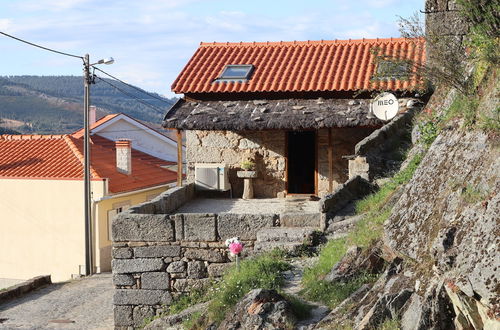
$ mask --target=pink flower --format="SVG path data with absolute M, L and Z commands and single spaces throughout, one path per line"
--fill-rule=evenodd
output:
M 239 242 L 234 242 L 229 244 L 229 249 L 232 255 L 239 255 L 243 249 L 243 244 Z

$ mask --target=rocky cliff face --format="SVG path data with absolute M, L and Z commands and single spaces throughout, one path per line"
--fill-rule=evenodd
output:
M 451 119 L 427 150 L 417 142 L 409 154 L 426 153 L 409 184 L 400 188 L 391 199 L 393 204 L 391 215 L 385 223 L 382 241 L 382 255 L 391 265 L 370 289 L 362 288 L 365 292 L 355 293 L 316 328 L 327 328 L 333 325 L 349 325 L 357 329 L 375 329 L 390 319 L 397 319 L 402 329 L 500 329 L 500 285 L 498 281 L 500 270 L 500 138 L 497 131 L 487 133 L 477 129 L 464 129 L 460 119 Z M 487 114 L 498 108 L 499 83 L 494 71 L 483 88 L 478 114 Z M 444 114 L 457 97 L 456 91 L 440 91 L 433 96 L 425 111 L 432 111 L 435 117 Z
M 498 293 L 499 242 L 500 190 L 500 151 L 497 141 L 480 132 L 448 131 L 438 137 L 429 150 L 412 180 L 404 189 L 386 225 L 385 240 L 388 247 L 405 260 L 410 277 L 414 284 L 414 296 L 411 300 L 413 304 L 422 304 L 434 291 L 444 290 L 456 316 L 456 326 L 480 329 L 493 322 L 499 315 L 500 309 Z M 419 319 L 421 324 L 425 315 L 412 315 L 412 320 Z M 409 311 L 415 314 L 414 308 Z M 405 313 L 406 319 L 411 317 Z

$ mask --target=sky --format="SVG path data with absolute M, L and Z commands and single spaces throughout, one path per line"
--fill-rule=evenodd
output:
M 51 48 L 77 55 L 90 54 L 91 63 L 103 58 L 114 57 L 115 63 L 108 66 L 102 64 L 100 68 L 121 79 L 147 90 L 171 97 L 176 96 L 169 90 L 172 83 L 193 54 L 201 42 L 277 41 L 346 39 L 400 37 L 397 22 L 398 16 L 407 17 L 424 8 L 424 0 L 299 0 L 99 0 L 0 0 L 0 31 Z M 82 63 L 80 59 L 62 56 L 41 50 L 0 35 L 0 75 L 82 75 Z

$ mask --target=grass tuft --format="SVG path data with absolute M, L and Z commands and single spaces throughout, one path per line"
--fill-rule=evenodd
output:
M 377 330 L 397 330 L 401 329 L 401 325 L 400 320 L 396 318 L 397 319 L 386 319 L 381 325 L 377 327 Z
M 292 267 L 283 260 L 283 253 L 273 252 L 245 260 L 241 262 L 239 271 L 234 267 L 223 277 L 222 281 L 217 284 L 214 289 L 212 298 L 208 308 L 208 313 L 210 321 L 215 322 L 220 322 L 224 317 L 227 311 L 231 309 L 243 296 L 253 289 L 260 288 L 278 290 L 284 284 L 284 280 L 281 274 L 284 271 L 288 270 Z

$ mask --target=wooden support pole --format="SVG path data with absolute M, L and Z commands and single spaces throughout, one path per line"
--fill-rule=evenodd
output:
M 332 193 L 333 189 L 333 151 L 332 132 L 332 128 L 329 128 L 328 131 L 328 173 L 329 193 Z
M 176 129 L 177 141 L 177 185 L 178 187 L 182 186 L 183 172 L 182 151 L 182 134 L 180 129 Z

